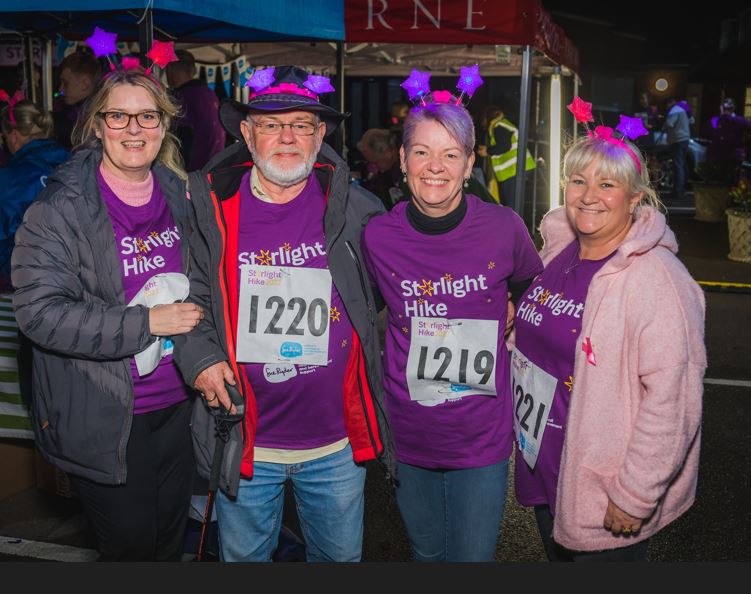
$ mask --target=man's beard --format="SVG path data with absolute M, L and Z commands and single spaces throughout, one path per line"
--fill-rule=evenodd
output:
M 297 149 L 283 150 L 277 149 L 270 155 L 269 159 L 263 159 L 257 153 L 253 147 L 250 148 L 255 167 L 256 165 L 265 179 L 277 185 L 283 187 L 288 187 L 293 186 L 307 179 L 313 170 L 318 150 L 312 151 L 309 159 L 298 164 L 293 167 L 282 168 L 273 163 L 273 158 L 275 154 L 287 152 L 297 154 L 303 157 L 303 151 Z

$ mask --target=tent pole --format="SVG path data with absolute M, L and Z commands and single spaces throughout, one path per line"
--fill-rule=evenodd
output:
M 336 41 L 336 69 L 337 85 L 339 104 L 339 111 L 344 114 L 345 108 L 345 92 L 344 69 L 344 41 Z M 340 153 L 346 162 L 347 156 L 347 149 L 345 143 L 345 121 L 343 120 L 340 124 L 337 134 L 339 134 L 340 142 Z
M 153 15 L 152 10 L 149 6 L 144 12 L 139 23 L 139 49 L 141 65 L 145 68 L 149 65 L 149 61 L 146 55 L 151 49 L 153 44 Z
M 34 78 L 34 71 L 33 40 L 31 36 L 24 36 L 24 75 L 26 82 L 25 96 L 36 104 L 38 99 L 36 86 Z
M 519 137 L 517 151 L 516 183 L 515 188 L 514 209 L 520 217 L 524 218 L 524 205 L 526 169 L 525 169 L 527 145 L 529 112 L 530 112 L 531 90 L 531 46 L 525 45 L 523 51 L 521 83 L 521 95 L 519 123 Z
M 41 81 L 42 103 L 43 109 L 47 111 L 52 111 L 53 107 L 53 90 L 52 67 L 52 39 L 47 39 L 42 41 L 41 53 Z
M 532 200 L 532 227 L 533 229 L 537 228 L 537 199 L 538 177 L 539 167 L 536 167 L 533 173 Z M 540 105 L 541 83 L 538 77 L 535 82 L 535 116 L 534 121 L 536 130 L 539 129 L 540 119 Z M 533 157 L 536 164 L 538 161 L 540 144 L 538 138 L 534 144 Z

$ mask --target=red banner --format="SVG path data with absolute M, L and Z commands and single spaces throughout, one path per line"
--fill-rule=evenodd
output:
M 539 0 L 345 0 L 345 38 L 347 42 L 401 43 L 508 45 L 530 45 L 542 51 L 556 62 L 575 68 L 578 66 L 578 52 L 565 35 L 563 31 L 543 8 Z

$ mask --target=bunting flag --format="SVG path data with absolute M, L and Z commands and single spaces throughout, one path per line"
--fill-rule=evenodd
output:
M 240 96 L 238 99 L 242 102 L 247 103 L 249 96 L 250 90 L 248 86 L 248 83 L 254 71 L 254 69 L 247 58 L 243 56 L 237 59 L 235 63 L 239 75 L 238 86 Z
M 232 62 L 228 63 L 220 66 L 220 70 L 221 76 L 224 86 L 225 92 L 227 97 L 230 97 L 230 89 L 232 66 Z
M 63 37 L 62 35 L 58 34 L 56 40 L 56 50 L 55 61 L 58 65 L 60 61 L 62 61 L 66 54 L 66 50 L 72 45 L 75 45 Z
M 7 437 L 25 439 L 34 439 L 28 409 L 23 403 L 19 385 L 17 357 L 18 345 L 18 332 L 12 304 L 12 295 L 3 293 L 0 297 L 0 437 Z
M 210 89 L 215 91 L 216 70 L 216 66 L 212 65 L 205 66 L 206 76 L 206 82 Z

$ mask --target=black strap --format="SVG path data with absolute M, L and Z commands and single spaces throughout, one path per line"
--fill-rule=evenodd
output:
M 213 509 L 215 496 L 218 489 L 225 447 L 229 437 L 231 428 L 234 422 L 230 423 L 224 420 L 216 419 L 216 439 L 208 487 L 207 503 L 204 512 L 200 538 L 198 546 L 197 561 L 205 561 L 204 555 Z

